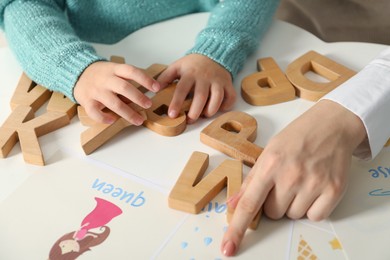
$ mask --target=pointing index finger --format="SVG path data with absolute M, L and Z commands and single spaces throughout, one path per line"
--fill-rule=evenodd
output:
M 237 204 L 232 218 L 229 225 L 228 229 L 225 234 L 222 241 L 221 248 L 222 253 L 226 256 L 231 256 L 235 255 L 248 227 L 250 226 L 255 217 L 261 217 L 258 214 L 270 190 L 272 189 L 273 185 L 272 179 L 268 178 L 266 179 L 261 177 L 261 172 L 255 172 L 261 168 L 255 165 L 250 172 L 248 177 L 252 180 L 247 184 Z

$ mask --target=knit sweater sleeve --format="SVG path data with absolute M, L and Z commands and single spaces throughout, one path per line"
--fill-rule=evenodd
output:
M 222 65 L 231 73 L 234 78 L 243 65 L 247 57 L 258 45 L 262 35 L 266 32 L 271 22 L 279 2 L 278 0 L 220 0 L 218 4 L 212 9 L 208 23 L 205 29 L 198 34 L 194 47 L 187 53 L 196 53 L 205 55 Z M 202 2 L 208 2 L 204 0 Z
M 65 0 L 3 0 L 0 4 L 0 25 L 5 32 L 7 39 L 9 45 L 15 54 L 23 69 L 29 77 L 37 83 L 53 91 L 59 91 L 74 101 L 73 92 L 73 88 L 84 69 L 90 64 L 103 58 L 98 56 L 91 45 L 81 40 L 76 35 L 67 19 L 64 8 L 65 4 Z

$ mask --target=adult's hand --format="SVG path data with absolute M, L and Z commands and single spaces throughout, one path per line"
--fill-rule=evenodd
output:
M 291 123 L 277 135 L 271 139 L 258 159 L 245 180 L 239 193 L 229 200 L 229 203 L 235 210 L 228 229 L 223 238 L 221 246 L 222 253 L 227 256 L 235 255 L 243 239 L 246 230 L 256 214 L 262 208 L 264 213 L 271 219 L 279 219 L 286 215 L 290 218 L 297 219 L 307 216 L 310 220 L 318 221 L 328 217 L 342 198 L 347 186 L 349 169 L 353 152 L 366 136 L 366 132 L 362 121 L 354 114 L 337 103 L 327 100 L 322 100 Z

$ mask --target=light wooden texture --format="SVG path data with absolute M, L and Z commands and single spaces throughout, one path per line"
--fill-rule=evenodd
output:
M 182 133 L 186 128 L 186 116 L 185 112 L 189 110 L 192 99 L 186 99 L 181 109 L 179 116 L 175 118 L 171 118 L 167 116 L 167 112 L 168 108 L 173 96 L 176 87 L 176 83 L 172 83 L 164 89 L 157 93 L 152 99 L 152 107 L 146 110 L 147 118 L 144 122 L 144 126 L 157 133 L 164 136 L 176 136 Z
M 384 146 L 386 146 L 384 147 L 390 146 L 390 138 Z
M 186 128 L 186 116 L 185 112 L 189 110 L 192 100 L 191 98 L 187 98 L 184 103 L 182 107 L 178 117 L 174 118 L 167 117 L 167 111 L 173 96 L 176 87 L 176 83 L 172 83 L 162 90 L 155 94 L 152 98 L 152 107 L 146 110 L 146 119 L 143 125 L 153 131 L 161 135 L 166 136 L 176 136 L 182 133 Z M 150 76 L 156 78 L 159 74 L 166 69 L 167 65 L 157 64 L 153 64 L 145 70 L 146 74 Z M 130 81 L 133 85 L 137 87 L 142 93 L 150 92 L 145 88 L 134 81 Z M 116 56 L 112 56 L 110 60 L 120 63 L 124 63 L 124 59 L 120 57 Z
M 246 113 L 237 111 L 231 111 L 220 116 L 203 129 L 200 135 L 200 140 L 207 145 L 238 160 L 251 167 L 252 167 L 264 149 L 252 143 L 255 141 L 257 134 L 257 122 L 255 118 Z M 250 229 L 256 229 L 260 220 L 262 209 L 260 209 L 249 226 Z M 228 207 L 228 212 L 227 217 L 229 223 L 234 212 L 234 211 L 231 207 Z M 229 197 L 234 194 L 228 194 Z
M 72 101 L 62 94 L 58 92 L 53 92 L 47 106 L 47 111 L 53 112 L 64 113 L 68 116 L 69 122 L 77 113 L 77 105 L 74 103 Z
M 198 214 L 213 198 L 227 186 L 227 199 L 239 192 L 242 182 L 242 163 L 236 160 L 226 160 L 204 177 L 203 177 L 209 165 L 209 158 L 208 154 L 196 151 L 191 154 L 191 156 L 170 193 L 168 199 L 168 203 L 171 208 L 194 214 Z M 259 220 L 259 214 L 257 214 L 250 226 L 251 230 L 257 227 Z M 228 205 L 227 221 L 229 222 L 235 210 Z
M 285 75 L 276 63 L 273 58 L 264 58 L 258 60 L 257 68 L 259 72 L 254 73 L 247 76 L 241 81 L 241 94 L 244 100 L 249 104 L 259 106 L 275 104 L 295 99 L 295 89 L 286 77 Z
M 81 133 L 81 145 L 86 155 L 90 154 L 100 147 L 111 139 L 124 129 L 132 125 L 131 123 L 124 119 L 111 112 L 116 119 L 112 124 L 106 124 L 98 123 L 89 118 L 86 113 L 83 107 L 79 106 L 78 109 L 78 115 L 81 123 L 86 126 L 90 126 L 88 129 Z M 145 119 L 146 116 L 144 112 L 140 109 L 140 113 Z
M 221 115 L 217 118 L 201 131 L 200 140 L 207 145 L 219 151 L 224 153 L 233 158 L 243 161 L 243 163 L 252 167 L 263 150 L 264 149 L 252 143 L 256 139 L 257 133 L 257 122 L 255 118 L 246 113 L 237 111 L 232 111 Z
M 203 178 L 202 178 L 208 167 L 209 163 L 209 156 L 205 153 L 194 151 L 191 156 L 170 193 L 168 201 L 170 207 L 182 211 L 195 214 L 199 213 L 206 204 L 210 201 L 227 185 L 228 198 L 239 191 L 242 181 L 242 163 L 235 160 L 226 160 L 220 165 Z
M 52 93 L 45 112 L 35 118 L 34 111 L 40 107 L 37 105 L 42 105 L 43 96 L 46 96 L 47 91 L 40 88 L 36 92 L 34 87 L 28 94 L 20 89 L 27 90 L 26 85 L 34 85 L 23 74 L 22 78 L 23 84 L 19 84 L 13 96 L 14 106 L 11 114 L 0 128 L 0 137 L 1 157 L 6 157 L 19 140 L 24 159 L 28 163 L 38 165 L 45 165 L 44 159 L 38 139 L 41 136 L 54 131 L 70 123 L 71 118 L 76 114 L 76 105 L 61 94 L 57 93 Z
M 124 64 L 125 62 L 125 58 L 121 56 L 112 55 L 110 58 L 110 61 L 115 63 Z
M 13 95 L 10 102 L 12 111 L 15 108 L 20 105 L 29 106 L 35 111 L 36 111 L 50 98 L 52 93 L 47 89 L 39 85 L 34 82 L 23 72 L 16 87 Z
M 354 71 L 314 51 L 309 51 L 288 65 L 286 72 L 287 77 L 292 84 L 296 87 L 298 97 L 312 101 L 316 101 L 329 92 L 356 74 Z M 329 80 L 327 83 L 318 82 L 308 79 L 305 75 L 309 70 Z

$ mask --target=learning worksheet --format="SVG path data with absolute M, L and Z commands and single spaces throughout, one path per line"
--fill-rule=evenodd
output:
M 227 209 L 225 190 L 205 206 L 200 214 L 194 215 L 171 209 L 167 206 L 167 195 L 149 183 L 125 174 L 119 170 L 70 155 L 65 151 L 58 150 L 53 156 L 55 160 L 61 160 L 62 167 L 53 164 L 39 169 L 5 200 L 0 205 L 0 238 L 2 242 L 0 255 L 2 259 L 67 259 L 71 255 L 85 259 L 106 259 L 110 257 L 117 259 L 135 258 L 140 259 L 224 259 L 219 250 L 221 238 L 227 227 L 226 216 Z M 317 223 L 302 219 L 295 221 L 285 219 L 273 221 L 263 217 L 256 231 L 248 231 L 239 255 L 243 259 L 250 259 L 255 256 L 267 259 L 361 259 L 374 256 L 379 252 L 386 252 L 389 223 L 390 204 L 389 200 L 390 186 L 386 181 L 390 178 L 389 152 L 383 152 L 378 159 L 369 164 L 355 161 L 352 168 L 350 188 L 345 198 L 330 219 Z M 386 259 L 389 255 L 378 255 L 379 259 Z

